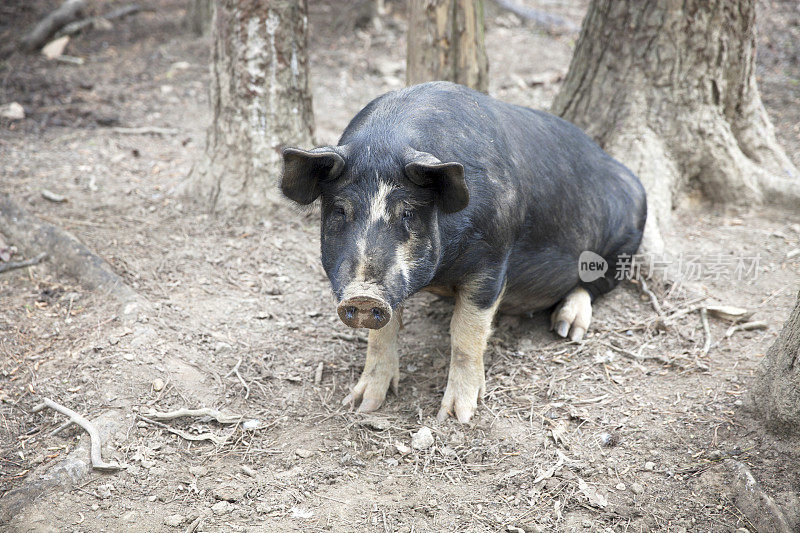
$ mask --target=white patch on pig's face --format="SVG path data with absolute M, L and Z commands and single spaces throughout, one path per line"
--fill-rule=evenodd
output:
M 382 220 L 388 222 L 390 218 L 390 214 L 388 211 L 387 199 L 390 193 L 394 190 L 393 186 L 387 183 L 380 181 L 376 192 L 369 202 L 369 212 L 368 227 Z

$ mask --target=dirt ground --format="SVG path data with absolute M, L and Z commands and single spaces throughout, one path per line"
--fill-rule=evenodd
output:
M 726 211 L 694 201 L 681 208 L 669 241 L 673 253 L 760 258 L 757 280 L 739 281 L 723 278 L 654 286 L 668 319 L 660 319 L 632 282 L 596 302 L 591 332 L 583 343 L 565 343 L 548 331 L 547 316 L 500 317 L 486 357 L 487 395 L 470 426 L 434 420 L 446 381 L 450 303 L 422 294 L 411 301 L 403 333 L 400 389 L 375 416 L 355 415 L 339 405 L 361 371 L 366 346 L 362 331 L 349 330 L 338 321 L 318 254 L 318 223 L 313 212 L 302 214 L 283 203 L 249 223 L 206 215 L 174 193 L 202 151 L 207 120 L 208 40 L 190 35 L 181 25 L 185 1 L 142 0 L 150 10 L 74 38 L 65 53 L 86 60 L 81 66 L 15 55 L 0 64 L 0 105 L 17 100 L 28 114 L 23 121 L 0 120 L 0 184 L 30 212 L 77 235 L 154 306 L 131 325 L 120 321 L 117 301 L 104 294 L 84 290 L 50 263 L 0 275 L 0 496 L 0 531 L 587 531 L 732 531 L 753 529 L 727 495 L 726 459 L 742 460 L 793 520 L 798 520 L 799 443 L 767 434 L 748 411 L 747 383 L 787 317 L 799 288 L 800 257 L 786 258 L 800 241 L 800 213 L 761 207 Z M 378 94 L 404 85 L 405 24 L 401 4 L 391 2 L 382 32 L 353 20 L 343 2 L 311 2 L 311 70 L 318 143 L 332 143 L 354 113 Z M 545 110 L 557 92 L 577 35 L 549 36 L 486 2 L 492 95 Z M 793 1 L 760 4 L 760 88 L 783 145 L 800 166 L 800 54 L 800 12 Z M 51 436 L 65 418 L 48 410 L 31 412 L 45 395 L 98 422 L 105 435 L 104 458 L 127 463 L 127 469 L 112 473 L 87 472 L 87 435 L 73 427 Z M 698 313 L 683 311 L 711 301 L 748 308 L 769 328 L 725 335 L 730 323 L 710 317 L 711 350 L 700 358 L 706 338 Z M 0 5 L 0 40 L 14 39 L 54 3 L 41 0 Z M 238 416 L 232 425 L 197 418 L 151 423 L 149 410 L 167 411 L 183 407 L 212 407 Z M 580 23 L 587 2 L 544 1 L 528 3 Z M 124 135 L 110 131 L 113 126 L 157 126 L 179 130 L 168 135 Z M 410 448 L 413 434 L 430 427 L 435 442 L 424 449 Z M 215 443 L 184 438 L 210 432 L 226 440 Z M 62 204 L 42 199 L 43 187 L 67 198 Z M 70 480 L 78 481 L 36 491 L 47 479 Z M 109 7 L 96 0 L 91 8 L 101 13 Z

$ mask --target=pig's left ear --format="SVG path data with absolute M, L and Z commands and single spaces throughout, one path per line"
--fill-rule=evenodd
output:
M 448 213 L 458 212 L 466 207 L 469 202 L 469 194 L 464 177 L 464 167 L 459 162 L 443 162 L 431 154 L 414 150 L 408 157 L 409 161 L 405 165 L 405 172 L 410 181 L 422 187 L 433 189 L 436 196 L 437 202 L 443 212 Z
M 336 179 L 340 176 L 345 166 L 344 151 L 341 147 L 333 147 L 327 146 L 308 151 L 296 148 L 284 148 L 283 153 L 283 170 L 280 185 L 283 194 L 290 199 L 302 205 L 311 204 L 321 193 L 320 182 Z

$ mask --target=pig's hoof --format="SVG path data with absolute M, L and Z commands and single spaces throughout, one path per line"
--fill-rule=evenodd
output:
M 342 402 L 343 405 L 352 406 L 361 401 L 357 411 L 363 413 L 375 411 L 381 406 L 384 401 L 388 389 L 391 384 L 396 394 L 400 375 L 392 376 L 362 376 L 351 392 Z
M 452 369 L 437 418 L 438 422 L 443 422 L 450 415 L 454 415 L 460 423 L 468 423 L 476 411 L 478 399 L 484 394 L 485 382 L 482 374 L 479 380 L 469 380 L 469 383 L 463 380 L 453 380 Z M 478 381 L 475 383 L 470 383 L 473 381 Z
M 583 337 L 589 326 L 592 313 L 591 298 L 588 292 L 581 287 L 576 287 L 565 297 L 551 316 L 551 329 L 554 329 L 559 336 L 566 338 L 567 336 L 574 341 L 580 341 Z

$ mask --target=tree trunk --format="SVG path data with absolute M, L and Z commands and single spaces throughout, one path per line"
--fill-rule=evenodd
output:
M 213 19 L 214 0 L 189 0 L 185 19 L 185 23 L 190 30 L 195 34 L 199 36 L 206 35 L 210 30 Z
M 781 433 L 796 434 L 800 433 L 800 294 L 798 294 L 798 300 L 792 313 L 775 343 L 771 346 L 763 360 L 761 370 L 753 388 L 753 396 L 756 407 L 770 428 Z
M 585 129 L 605 149 L 632 169 L 641 179 L 648 193 L 649 214 L 643 247 L 654 252 L 663 251 L 662 230 L 669 227 L 671 213 L 679 193 L 690 188 L 701 190 L 710 201 L 743 204 L 777 200 L 795 206 L 800 202 L 800 179 L 797 171 L 778 144 L 758 92 L 755 75 L 755 0 L 593 0 L 588 10 L 565 83 L 553 104 L 553 112 Z
M 484 92 L 488 89 L 488 64 L 484 42 L 484 17 L 482 0 L 411 0 L 409 8 L 409 18 L 407 46 L 407 81 L 409 85 L 436 80 L 446 80 L 462 84 Z
M 204 157 L 191 171 L 186 192 L 213 211 L 230 211 L 248 207 L 266 207 L 277 197 L 277 181 L 281 165 L 281 150 L 285 145 L 308 146 L 313 144 L 313 114 L 308 82 L 307 47 L 307 5 L 305 0 L 221 0 L 216 2 L 210 100 L 214 118 L 208 130 Z

